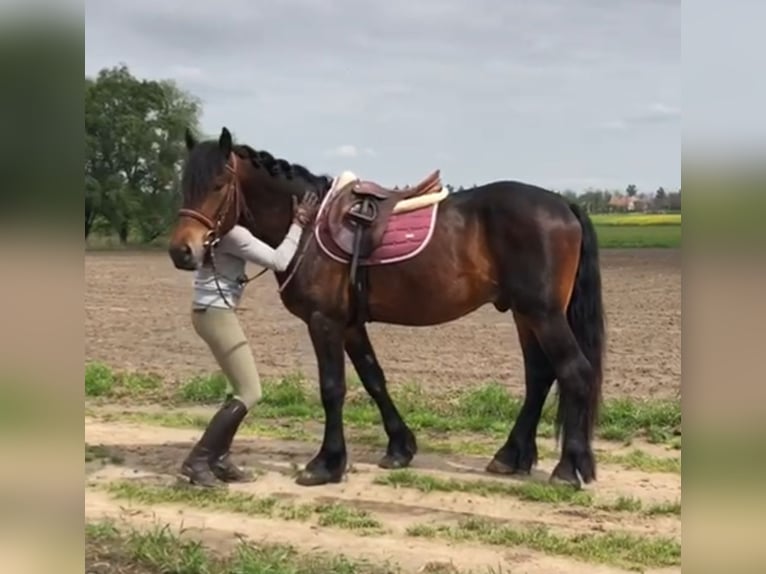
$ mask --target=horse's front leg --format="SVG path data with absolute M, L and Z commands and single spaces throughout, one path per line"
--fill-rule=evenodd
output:
M 343 425 L 343 406 L 346 390 L 344 367 L 344 339 L 343 326 L 336 321 L 330 319 L 320 312 L 313 312 L 308 322 L 309 333 L 317 358 L 321 400 L 325 415 L 325 428 L 323 440 L 320 450 L 296 479 L 297 485 L 312 486 L 340 482 L 346 469 L 347 455 Z
M 415 436 L 408 427 L 398 411 L 388 391 L 383 371 L 376 357 L 366 330 L 365 326 L 354 326 L 346 329 L 345 349 L 365 389 L 377 405 L 381 415 L 383 425 L 389 439 L 386 454 L 379 462 L 379 466 L 383 468 L 403 468 L 409 465 L 417 451 L 417 446 Z

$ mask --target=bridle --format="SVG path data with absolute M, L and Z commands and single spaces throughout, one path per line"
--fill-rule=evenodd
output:
M 208 230 L 205 240 L 205 245 L 217 243 L 220 239 L 220 227 L 234 204 L 236 222 L 238 220 L 241 210 L 242 195 L 237 172 L 238 159 L 235 153 L 231 153 L 231 163 L 227 160 L 225 167 L 225 171 L 231 174 L 231 181 L 227 184 L 225 193 L 214 215 L 214 220 L 200 211 L 189 208 L 181 208 L 178 212 L 179 217 L 188 217 L 193 219 L 205 226 Z
M 238 161 L 237 155 L 233 151 L 230 155 L 231 162 L 227 161 L 225 165 L 225 171 L 231 175 L 231 181 L 227 183 L 227 187 L 223 197 L 214 215 L 214 219 L 197 210 L 189 208 L 181 208 L 178 212 L 178 217 L 188 217 L 200 223 L 208 229 L 203 244 L 205 254 L 209 256 L 217 289 L 224 302 L 231 309 L 235 308 L 229 302 L 222 290 L 219 281 L 219 275 L 216 268 L 214 248 L 221 240 L 221 227 L 233 206 L 235 211 L 234 216 L 235 223 L 239 221 L 242 210 L 243 197 L 237 173 Z M 242 285 L 246 284 L 264 274 L 268 269 L 264 268 L 253 277 L 238 278 L 237 281 Z

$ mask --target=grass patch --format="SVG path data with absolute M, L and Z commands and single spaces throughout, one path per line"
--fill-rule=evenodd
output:
M 144 484 L 127 481 L 106 484 L 105 489 L 115 498 L 129 500 L 148 506 L 160 504 L 181 504 L 203 509 L 216 510 L 252 516 L 276 517 L 280 519 L 306 521 L 316 516 L 319 525 L 361 531 L 378 531 L 382 529 L 381 523 L 371 516 L 368 512 L 338 503 L 297 506 L 287 501 L 282 501 L 272 496 L 258 497 L 245 493 L 228 491 L 227 489 L 208 489 L 202 490 L 185 486 L 176 487 Z
M 601 413 L 599 423 L 599 435 L 606 440 L 626 441 L 637 435 L 642 435 L 648 437 L 652 443 L 669 442 L 681 426 L 681 413 L 680 402 L 639 400 L 621 398 L 606 401 Z
M 457 492 L 488 496 L 498 495 L 515 497 L 525 501 L 555 504 L 565 504 L 584 507 L 593 507 L 603 511 L 643 513 L 648 516 L 669 515 L 680 515 L 680 502 L 671 502 L 655 504 L 645 508 L 641 500 L 633 497 L 618 497 L 614 502 L 595 504 L 591 494 L 568 487 L 549 484 L 528 482 L 517 484 L 504 483 L 498 481 L 446 479 L 415 472 L 409 469 L 391 471 L 384 475 L 379 475 L 373 480 L 374 484 L 398 488 L 407 488 L 425 492 Z
M 641 500 L 634 497 L 628 497 L 620 496 L 615 501 L 608 503 L 596 505 L 596 508 L 606 511 L 641 513 L 647 516 L 665 516 L 672 515 L 681 516 L 681 505 L 680 501 L 658 503 L 645 507 Z
M 319 515 L 318 524 L 321 526 L 328 526 L 352 530 L 378 530 L 382 528 L 381 523 L 375 519 L 366 511 L 336 503 L 318 505 L 315 510 Z
M 121 456 L 111 453 L 109 449 L 102 445 L 90 445 L 86 443 L 84 451 L 84 459 L 85 463 L 88 463 L 100 461 L 105 464 L 110 463 L 118 465 L 122 464 L 124 460 Z
M 620 567 L 634 568 L 680 566 L 681 556 L 681 544 L 672 539 L 641 537 L 627 533 L 612 532 L 604 534 L 584 534 L 573 536 L 558 535 L 545 528 L 535 528 L 519 529 L 485 520 L 475 519 L 467 519 L 453 526 L 424 524 L 411 527 L 407 532 L 412 536 L 444 539 L 454 541 L 469 541 L 501 546 L 523 546 L 548 554 L 573 557 L 587 562 L 608 564 Z
M 160 395 L 163 385 L 163 379 L 156 374 L 131 372 L 116 373 L 103 363 L 96 362 L 85 365 L 85 396 L 92 398 L 129 398 L 135 400 L 149 400 Z
M 645 514 L 650 516 L 673 515 L 681 516 L 681 501 L 676 501 L 674 502 L 669 502 L 654 504 L 645 510 Z
M 318 553 L 302 554 L 292 547 L 281 545 L 256 545 L 244 542 L 232 544 L 230 553 L 214 552 L 199 541 L 180 536 L 172 532 L 168 526 L 157 527 L 144 531 L 132 529 L 122 532 L 110 521 L 87 523 L 85 529 L 85 570 L 97 572 L 99 567 L 108 567 L 105 571 L 129 574 L 390 574 L 399 570 L 386 565 L 373 565 L 368 563 L 352 561 L 343 556 L 333 556 Z
M 618 465 L 628 469 L 637 470 L 652 473 L 670 473 L 681 474 L 681 458 L 657 457 L 648 454 L 641 450 L 635 449 L 626 454 L 599 453 L 597 457 L 604 462 Z
M 518 498 L 525 501 L 549 503 L 555 504 L 564 503 L 580 506 L 591 506 L 592 498 L 589 493 L 562 486 L 531 482 L 520 483 L 516 484 L 484 480 L 470 480 L 446 479 L 418 473 L 408 469 L 392 471 L 384 475 L 377 476 L 374 480 L 375 484 L 399 488 L 408 488 L 418 490 L 422 492 L 459 492 L 476 494 L 481 496 L 502 495 Z
M 182 385 L 181 385 L 177 392 L 180 401 L 197 404 L 207 404 L 219 402 L 224 398 L 227 390 L 228 383 L 226 377 L 220 373 L 216 373 L 211 375 L 194 377 Z
M 641 500 L 634 497 L 619 496 L 616 500 L 609 503 L 604 503 L 597 505 L 597 508 L 607 511 L 618 512 L 639 512 L 643 509 L 643 504 Z
M 115 378 L 111 369 L 107 366 L 101 363 L 88 363 L 85 368 L 85 395 L 88 397 L 94 397 L 109 396 L 113 391 L 115 384 Z
M 464 391 L 450 399 L 429 397 L 422 387 L 413 384 L 399 386 L 392 390 L 393 399 L 409 426 L 416 431 L 426 430 L 436 433 L 459 432 L 475 432 L 495 438 L 505 438 L 513 421 L 518 417 L 522 401 L 510 394 L 504 386 L 493 382 Z M 624 442 L 645 435 L 657 443 L 673 440 L 681 421 L 680 402 L 618 399 L 606 401 L 602 408 L 597 434 L 602 439 Z M 323 421 L 324 413 L 317 392 L 308 393 L 306 381 L 298 375 L 275 380 L 263 380 L 263 397 L 256 409 L 258 419 L 285 419 Z M 132 399 L 158 400 L 161 387 L 157 378 L 115 374 L 102 364 L 90 364 L 86 369 L 86 393 L 92 397 L 115 397 L 126 396 Z M 226 380 L 221 374 L 208 377 L 198 377 L 180 386 L 171 396 L 164 399 L 179 404 L 216 404 L 225 396 Z M 344 408 L 344 422 L 353 427 L 379 426 L 381 422 L 379 411 L 369 396 L 362 392 L 352 394 Z M 551 399 L 544 409 L 539 427 L 539 436 L 552 436 L 556 408 Z
M 681 225 L 602 225 L 596 224 L 595 227 L 600 248 L 681 248 Z

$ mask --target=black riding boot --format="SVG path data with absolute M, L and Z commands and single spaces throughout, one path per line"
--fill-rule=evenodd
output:
M 181 473 L 188 478 L 192 484 L 208 487 L 213 487 L 217 485 L 216 477 L 222 480 L 235 474 L 231 471 L 231 467 L 244 474 L 229 461 L 227 455 L 235 434 L 239 426 L 247 413 L 247 408 L 239 399 L 229 398 L 225 403 L 214 415 L 198 443 L 194 446 L 182 466 Z
M 234 464 L 230 457 L 230 449 L 236 429 L 235 429 L 225 446 L 223 453 L 219 456 L 211 460 L 210 466 L 212 471 L 218 479 L 224 482 L 246 482 L 250 480 L 251 476 Z M 230 402 L 233 398 L 233 394 L 227 394 L 225 402 Z

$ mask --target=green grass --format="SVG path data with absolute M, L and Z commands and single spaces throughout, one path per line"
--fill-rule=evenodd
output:
M 558 504 L 563 503 L 579 506 L 592 506 L 592 499 L 591 494 L 568 487 L 532 482 L 515 484 L 496 481 L 446 479 L 419 473 L 407 469 L 393 471 L 375 478 L 373 483 L 399 488 L 409 488 L 424 492 L 457 492 L 470 493 L 484 496 L 501 495 L 514 497 L 526 501 Z
M 212 550 L 199 541 L 177 535 L 166 526 L 143 531 L 131 528 L 122 531 L 109 521 L 87 523 L 85 527 L 85 558 L 87 571 L 95 571 L 95 565 L 108 566 L 108 571 L 129 574 L 391 574 L 400 571 L 390 565 L 374 565 L 360 561 L 353 561 L 343 556 L 333 556 L 323 553 L 300 553 L 293 547 L 282 545 L 257 545 L 245 542 L 231 545 L 231 552 L 227 553 Z
M 86 463 L 99 461 L 104 464 L 109 463 L 120 465 L 124 462 L 123 458 L 121 456 L 114 454 L 106 447 L 102 445 L 90 445 L 86 443 L 84 451 L 84 460 Z
M 92 362 L 85 365 L 85 395 L 90 398 L 129 399 L 137 401 L 147 401 L 160 397 L 164 386 L 164 381 L 160 376 L 150 373 L 126 372 L 115 372 L 108 366 L 99 362 Z
M 681 544 L 671 538 L 657 537 L 642 537 L 627 533 L 611 532 L 604 534 L 583 534 L 572 536 L 558 535 L 543 527 L 520 529 L 486 520 L 476 519 L 467 519 L 454 526 L 422 524 L 411 527 L 407 532 L 412 536 L 432 538 L 463 542 L 474 542 L 507 547 L 522 546 L 553 555 L 567 556 L 588 562 L 599 563 L 634 569 L 639 568 L 676 566 L 681 564 Z
M 639 470 L 645 472 L 670 473 L 681 474 L 682 465 L 681 458 L 667 457 L 656 457 L 648 454 L 641 450 L 635 449 L 626 454 L 600 453 L 597 457 L 604 462 L 619 465 L 628 469 Z
M 658 214 L 630 213 L 615 213 L 613 214 L 592 214 L 591 218 L 595 226 L 598 237 L 599 246 L 603 248 L 679 248 L 681 244 L 681 213 Z
M 221 373 L 217 373 L 212 375 L 194 377 L 179 388 L 177 392 L 177 396 L 179 400 L 190 403 L 203 404 L 208 404 L 218 402 L 226 395 L 228 383 L 225 376 Z
M 498 439 L 506 436 L 521 407 L 521 399 L 513 396 L 500 384 L 489 383 L 467 390 L 450 399 L 437 398 L 427 395 L 423 388 L 413 384 L 400 386 L 392 390 L 393 399 L 409 426 L 415 431 L 427 430 L 436 433 L 459 432 L 473 432 Z M 191 404 L 213 404 L 222 400 L 225 393 L 225 380 L 218 374 L 205 377 L 198 377 L 180 385 L 164 385 L 157 377 L 128 373 L 115 373 L 105 366 L 97 363 L 86 366 L 85 386 L 86 396 L 98 399 L 128 399 L 135 402 L 150 401 L 176 405 Z M 659 401 L 619 399 L 605 401 L 596 435 L 604 439 L 624 442 L 643 436 L 662 442 L 671 440 L 680 426 L 681 418 L 680 401 Z M 263 380 L 263 398 L 256 408 L 260 419 L 290 419 L 298 421 L 322 421 L 324 413 L 316 392 L 308 393 L 306 383 L 301 376 L 291 376 L 276 380 Z M 380 425 L 380 414 L 369 396 L 362 392 L 351 396 L 344 408 L 344 420 L 349 426 L 361 428 Z M 556 408 L 550 400 L 543 412 L 539 430 L 540 436 L 551 436 Z
M 143 505 L 180 504 L 197 508 L 229 512 L 251 516 L 277 517 L 286 520 L 297 520 L 304 521 L 316 516 L 319 526 L 328 526 L 370 533 L 380 531 L 382 524 L 365 511 L 338 503 L 297 506 L 287 501 L 281 501 L 274 496 L 258 497 L 246 493 L 229 491 L 228 489 L 208 489 L 202 490 L 185 486 L 175 487 L 124 481 L 107 484 L 104 488 L 115 498 L 133 501 Z
M 600 248 L 681 248 L 681 226 L 667 225 L 595 225 L 596 231 Z
M 529 502 L 536 502 L 554 504 L 564 504 L 583 507 L 592 507 L 606 511 L 643 513 L 648 516 L 667 515 L 680 515 L 681 509 L 680 502 L 659 503 L 645 507 L 640 499 L 622 496 L 608 503 L 595 503 L 591 494 L 568 487 L 545 483 L 527 482 L 514 484 L 499 481 L 447 479 L 420 473 L 408 469 L 392 471 L 384 475 L 377 476 L 374 480 L 374 484 L 400 488 L 414 489 L 424 493 L 435 492 L 457 492 L 474 494 L 482 496 L 509 496 Z
M 345 505 L 334 503 L 324 504 L 315 507 L 315 511 L 319 515 L 318 522 L 319 526 L 327 526 L 352 530 L 379 530 L 381 526 L 380 522 L 373 518 L 368 512 Z

